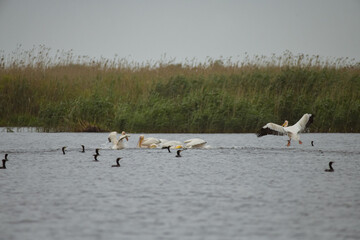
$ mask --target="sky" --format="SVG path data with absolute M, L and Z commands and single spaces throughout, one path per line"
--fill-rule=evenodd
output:
M 209 57 L 213 59 L 226 58 L 241 58 L 246 53 L 250 55 L 281 55 L 287 50 L 295 54 L 319 55 L 323 57 L 338 58 L 350 57 L 360 62 L 360 0 L 217 0 L 182 0 L 103 0 L 99 1 L 89 0 L 0 0 L 0 51 L 6 54 L 15 50 L 20 43 L 25 51 L 40 45 L 44 45 L 52 50 L 73 50 L 74 54 L 98 58 L 102 57 L 111 59 L 115 56 L 134 60 L 140 62 L 165 58 L 174 59 L 179 62 L 193 58 L 202 61 Z

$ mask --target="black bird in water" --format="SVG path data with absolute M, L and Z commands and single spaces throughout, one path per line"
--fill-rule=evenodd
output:
M 170 146 L 166 146 L 168 147 L 162 147 L 162 149 L 168 149 L 168 152 L 171 153 L 170 148 Z
M 180 152 L 183 150 L 178 150 L 177 153 L 176 157 L 182 157 L 180 154 Z
M 3 159 L 8 160 L 7 158 L 8 154 L 6 152 L 5 157 L 5 158 Z
M 62 146 L 62 151 L 65 156 L 65 151 L 66 147 L 65 145 L 63 148 Z
M 100 149 L 98 148 L 96 148 L 95 151 L 97 155 L 100 155 L 99 152 Z
M 98 154 L 94 154 L 93 157 L 94 155 L 94 161 L 96 162 L 100 161 L 97 159 Z
M 334 169 L 332 167 L 333 162 L 331 160 L 329 163 L 329 169 L 325 169 L 326 172 L 334 172 Z
M 1 169 L 6 169 L 6 161 L 8 161 L 8 159 L 2 159 L 3 166 L 1 167 L 0 168 Z
M 311 146 L 314 146 L 314 141 L 311 141 Z
M 85 146 L 84 145 L 80 145 L 82 146 L 82 151 L 80 152 L 85 153 Z
M 116 163 L 116 165 L 112 165 L 111 167 L 120 167 L 120 163 L 119 162 L 121 159 L 121 157 L 118 157 L 116 160 L 117 165 Z

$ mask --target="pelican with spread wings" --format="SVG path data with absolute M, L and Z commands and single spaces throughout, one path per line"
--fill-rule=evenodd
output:
M 273 123 L 268 123 L 264 126 L 258 131 L 257 136 L 260 137 L 271 134 L 272 135 L 287 135 L 289 138 L 287 146 L 290 146 L 291 140 L 299 141 L 299 144 L 303 144 L 302 143 L 300 139 L 299 133 L 303 132 L 313 121 L 314 116 L 315 115 L 306 113 L 302 117 L 297 123 L 291 126 L 288 126 L 288 122 L 287 119 L 281 127 L 280 125 Z
M 108 137 L 108 141 L 112 143 L 113 144 L 112 149 L 117 149 L 117 150 L 125 148 L 125 146 L 123 141 L 125 138 L 128 142 L 128 138 L 131 136 L 127 134 L 126 135 L 125 131 L 122 132 L 120 137 L 121 138 L 117 139 L 117 132 L 115 131 L 113 132 L 111 132 Z

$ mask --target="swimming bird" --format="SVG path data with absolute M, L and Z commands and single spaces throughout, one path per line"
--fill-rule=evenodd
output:
M 100 161 L 97 159 L 97 156 L 100 156 L 97 154 L 92 155 L 94 156 L 94 161 L 96 162 Z
M 82 151 L 80 152 L 85 153 L 85 146 L 84 145 L 80 145 L 82 146 Z
M 180 152 L 183 150 L 178 150 L 177 153 L 176 157 L 182 157 L 180 154 Z
M 108 140 L 109 142 L 113 143 L 112 149 L 121 149 L 125 148 L 123 140 L 126 139 L 128 142 L 128 138 L 131 136 L 127 134 L 123 130 L 122 133 L 119 139 L 117 139 L 117 133 L 116 131 L 109 133 Z
M 168 149 L 168 152 L 171 153 L 170 148 L 170 146 L 166 146 L 168 147 L 162 147 L 162 149 Z
M 203 148 L 207 142 L 205 140 L 198 138 L 193 138 L 195 139 L 191 139 L 184 141 L 185 145 L 185 148 Z
M 62 146 L 62 151 L 65 156 L 65 151 L 66 147 L 65 145 L 63 148 Z
M 144 138 L 144 135 L 140 135 L 139 140 L 137 146 L 140 148 L 155 148 L 162 142 L 159 139 L 151 137 L 147 138 Z
M 311 146 L 314 146 L 314 141 L 311 141 Z
M 0 167 L 0 169 L 6 169 L 6 161 L 9 161 L 7 159 L 3 159 L 2 161 L 3 165 L 4 166 Z
M 325 169 L 325 172 L 334 172 L 334 169 L 332 167 L 333 162 L 331 160 L 329 163 L 329 169 Z
M 5 157 L 5 158 L 3 159 L 8 160 L 7 158 L 8 154 L 6 152 Z
M 96 155 L 100 155 L 99 152 L 100 149 L 98 148 L 95 149 Z
M 302 145 L 302 141 L 300 139 L 299 133 L 303 132 L 313 121 L 314 116 L 315 115 L 306 113 L 302 117 L 297 123 L 291 126 L 288 126 L 288 123 L 287 119 L 281 127 L 280 125 L 273 123 L 268 123 L 259 130 L 257 134 L 258 137 L 262 137 L 262 136 L 270 134 L 275 135 L 287 135 L 289 138 L 287 146 L 291 146 L 290 145 L 292 139 L 300 142 L 298 143 Z
M 120 167 L 120 163 L 119 162 L 121 159 L 121 157 L 118 157 L 116 160 L 117 165 L 116 163 L 116 165 L 112 165 L 111 167 Z

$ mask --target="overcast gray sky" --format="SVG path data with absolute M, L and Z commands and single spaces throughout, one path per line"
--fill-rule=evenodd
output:
M 182 1 L 166 0 L 63 0 L 59 1 L 49 0 L 0 0 L 0 50 L 6 53 L 13 51 L 19 43 L 27 50 L 42 43 L 53 50 L 73 50 L 76 55 L 111 58 L 115 56 L 130 58 L 140 62 L 147 60 L 159 60 L 164 53 L 169 58 L 174 58 L 178 61 L 194 57 L 201 61 L 208 56 L 216 59 L 221 56 L 225 58 L 243 56 L 245 52 L 251 54 L 270 55 L 274 53 L 280 55 L 287 49 L 295 54 L 301 53 L 326 57 L 348 57 L 360 62 L 360 0 L 243 0 L 207 0 L 186 0 Z

